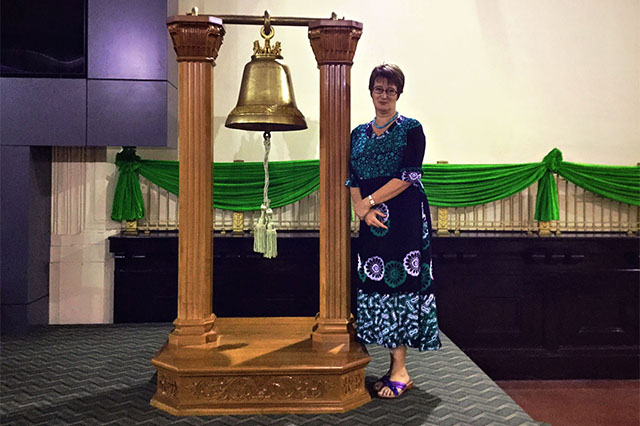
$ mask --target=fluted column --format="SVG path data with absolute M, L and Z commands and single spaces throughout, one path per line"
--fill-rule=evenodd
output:
M 362 22 L 332 19 L 313 21 L 309 23 L 309 37 L 320 71 L 320 306 L 312 338 L 314 344 L 339 344 L 353 342 L 353 320 L 350 309 L 350 202 L 348 189 L 343 185 L 347 176 L 350 142 L 350 71 L 357 44 L 362 32 Z
M 168 19 L 168 29 L 173 42 L 179 64 L 178 94 L 179 98 L 178 114 L 179 138 L 179 188 L 180 200 L 178 294 L 177 318 L 174 322 L 175 328 L 169 337 L 169 344 L 182 346 L 208 343 L 217 340 L 213 328 L 215 317 L 212 311 L 212 282 L 213 256 L 212 223 L 213 101 L 213 68 L 224 34 L 221 20 L 208 16 L 176 16 Z

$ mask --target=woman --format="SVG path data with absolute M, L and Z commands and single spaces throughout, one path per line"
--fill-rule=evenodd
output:
M 421 167 L 425 149 L 425 137 L 420 123 L 416 120 L 399 115 L 395 105 L 403 90 L 405 76 L 397 65 L 384 64 L 374 68 L 369 79 L 369 89 L 375 111 L 375 119 L 357 127 L 351 132 L 351 154 L 349 175 L 346 184 L 350 189 L 354 211 L 361 220 L 360 234 L 357 244 L 357 334 L 360 341 L 366 344 L 377 344 L 390 348 L 390 367 L 388 372 L 373 387 L 381 398 L 395 398 L 414 386 L 404 365 L 408 346 L 422 351 L 440 348 L 431 270 L 431 248 L 430 244 L 431 224 L 428 202 L 421 181 Z

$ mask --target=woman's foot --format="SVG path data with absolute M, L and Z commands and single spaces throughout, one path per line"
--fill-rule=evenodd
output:
M 389 369 L 385 375 L 380 378 L 375 382 L 373 386 L 373 390 L 377 393 L 378 392 L 384 387 L 384 382 L 390 378 L 393 368 L 394 364 L 394 360 L 392 351 L 390 351 L 390 365 Z
M 385 385 L 385 381 L 390 379 L 390 372 L 388 372 L 383 376 L 381 377 L 374 383 L 373 388 L 376 393 L 380 391 Z
M 378 395 L 380 398 L 387 399 L 392 399 L 397 398 L 403 395 L 407 391 L 413 388 L 413 380 L 406 383 L 403 382 L 387 380 L 385 383 L 385 386 Z
M 410 378 L 405 367 L 402 370 L 388 376 L 386 380 L 382 377 L 383 384 L 377 392 L 378 396 L 382 398 L 394 398 L 401 395 L 407 390 L 411 389 L 413 387 L 413 383 Z

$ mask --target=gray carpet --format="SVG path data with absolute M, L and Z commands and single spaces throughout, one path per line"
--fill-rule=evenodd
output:
M 440 351 L 424 353 L 408 351 L 408 369 L 416 387 L 398 400 L 383 400 L 376 398 L 368 404 L 345 414 L 325 415 L 276 415 L 240 416 L 174 417 L 150 406 L 149 402 L 154 393 L 156 384 L 155 370 L 149 361 L 166 340 L 172 326 L 168 324 L 138 324 L 134 325 L 52 326 L 38 328 L 25 337 L 3 337 L 1 342 L 0 423 L 22 425 L 106 425 L 129 425 L 134 424 L 157 425 L 330 425 L 471 425 L 538 425 L 464 354 L 446 336 L 442 335 L 443 347 Z M 368 384 L 387 370 L 388 352 L 382 348 L 369 346 L 372 360 L 366 371 Z

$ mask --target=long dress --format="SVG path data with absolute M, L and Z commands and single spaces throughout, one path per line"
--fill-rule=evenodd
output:
M 439 349 L 441 345 L 438 330 L 431 257 L 431 222 L 427 198 L 421 181 L 422 171 L 421 167 L 425 149 L 425 138 L 421 124 L 417 120 L 401 116 L 382 134 L 378 136 L 373 132 L 372 122 L 358 126 L 351 132 L 351 152 L 349 176 L 345 184 L 350 187 L 359 187 L 363 198 L 373 193 L 394 177 L 411 183 L 411 186 L 395 197 L 374 207 L 387 216 L 381 219 L 388 229 L 374 227 L 361 222 L 359 237 L 354 245 L 357 255 L 355 271 L 357 286 L 357 315 L 356 324 L 358 340 L 367 344 L 378 344 L 388 348 L 393 348 L 404 345 L 424 351 Z

